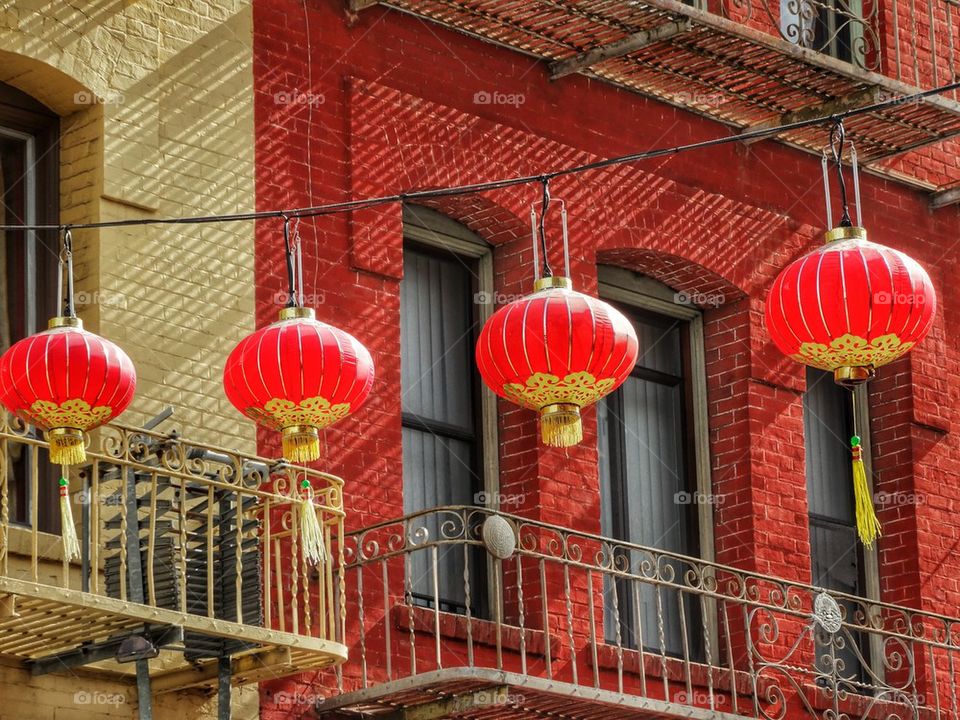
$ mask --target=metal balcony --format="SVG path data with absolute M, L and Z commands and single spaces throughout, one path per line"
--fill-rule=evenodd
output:
M 956 80 L 960 54 L 960 7 L 952 0 L 681 0 L 534 0 L 527 2 L 496 0 L 348 0 L 354 11 L 379 4 L 408 13 L 545 61 L 555 82 L 574 73 L 586 74 L 644 94 L 741 129 L 768 127 L 820 116 L 910 94 Z M 955 148 L 943 146 L 960 131 L 960 96 L 956 92 L 848 119 L 847 129 L 868 172 L 889 177 L 924 190 L 943 191 L 960 181 L 960 167 L 933 149 L 955 154 Z M 819 154 L 827 143 L 823 128 L 810 128 L 778 135 L 780 141 Z M 935 195 L 933 205 L 948 204 L 960 196 Z
M 960 678 L 960 620 L 858 598 L 536 522 L 475 507 L 446 507 L 425 511 L 346 535 L 343 552 L 349 597 L 347 635 L 351 659 L 316 685 L 333 690 L 316 704 L 320 718 L 518 718 L 541 717 L 596 718 L 873 718 L 958 719 L 958 682 Z
M 152 693 L 223 682 L 227 662 L 233 684 L 249 683 L 339 663 L 346 658 L 346 648 L 337 639 L 342 620 L 342 569 L 335 568 L 329 549 L 343 522 L 341 479 L 305 468 L 289 466 L 232 451 L 188 442 L 175 435 L 111 424 L 95 433 L 86 464 L 72 469 L 70 505 L 77 523 L 82 558 L 66 563 L 60 537 L 37 530 L 43 483 L 57 483 L 59 469 L 48 466 L 47 445 L 33 429 L 5 416 L 0 421 L 0 655 L 15 658 L 35 674 L 61 672 L 82 666 L 122 676 L 138 673 L 137 662 L 118 663 L 125 642 L 137 635 L 160 652 L 146 663 Z M 313 503 L 326 534 L 326 562 L 314 568 L 303 559 L 298 518 L 300 484 L 306 478 L 313 488 Z M 25 524 L 12 521 L 17 503 L 23 508 L 28 497 Z

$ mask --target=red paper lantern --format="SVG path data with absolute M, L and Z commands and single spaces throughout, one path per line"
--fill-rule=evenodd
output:
M 295 462 L 313 461 L 319 457 L 319 431 L 358 409 L 369 394 L 374 378 L 373 361 L 367 349 L 350 334 L 317 320 L 312 309 L 299 307 L 281 309 L 280 320 L 249 335 L 236 346 L 226 361 L 223 380 L 227 397 L 238 410 L 266 427 L 283 432 L 283 457 Z
M 75 317 L 57 317 L 50 320 L 48 329 L 17 342 L 0 357 L 0 402 L 15 415 L 45 431 L 49 442 L 51 462 L 65 466 L 85 462 L 84 433 L 120 415 L 132 401 L 136 385 L 136 372 L 130 359 L 116 344 L 83 329 L 81 320 Z
M 540 413 L 542 439 L 545 444 L 562 447 L 574 445 L 582 440 L 580 408 L 593 403 L 616 389 L 634 368 L 638 352 L 638 342 L 634 328 L 625 316 L 607 303 L 573 290 L 567 277 L 547 277 L 537 281 L 534 293 L 499 309 L 484 325 L 476 346 L 477 365 L 486 384 L 501 397 Z
M 801 363 L 833 372 L 836 382 L 852 389 L 873 377 L 876 368 L 901 357 L 927 335 L 936 311 L 936 295 L 928 274 L 917 262 L 902 252 L 868 241 L 864 228 L 841 225 L 826 233 L 827 244 L 793 262 L 775 279 L 767 298 L 765 312 L 766 325 L 775 343 L 782 352 Z M 881 526 L 874 510 L 864 464 L 860 437 L 856 433 L 856 410 L 854 406 L 854 434 L 850 439 L 857 528 L 861 540 L 868 548 L 881 535 Z
M 826 233 L 827 243 L 790 264 L 776 278 L 767 297 L 765 315 L 767 327 L 774 342 L 782 352 L 801 363 L 833 372 L 837 382 L 850 385 L 865 381 L 874 375 L 875 368 L 901 357 L 926 335 L 932 324 L 937 305 L 936 295 L 928 274 L 917 262 L 902 252 L 868 241 L 865 229 L 858 227 L 838 227 Z

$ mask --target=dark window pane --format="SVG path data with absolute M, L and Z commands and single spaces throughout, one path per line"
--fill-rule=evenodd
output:
M 637 312 L 629 314 L 637 331 L 641 352 L 638 366 L 621 387 L 598 404 L 598 418 L 602 532 L 615 539 L 685 555 L 699 554 L 696 498 L 686 413 L 689 402 L 689 378 L 684 377 L 684 368 L 690 367 L 683 338 L 689 331 L 688 324 L 663 316 Z M 690 597 L 666 586 L 657 588 L 651 584 L 605 577 L 605 636 L 613 642 L 619 629 L 621 643 L 629 647 L 641 647 L 675 656 L 684 655 L 682 625 L 687 625 L 687 650 L 692 658 L 700 657 L 702 635 L 699 608 Z M 637 574 L 642 563 L 657 562 L 650 554 L 631 550 L 624 559 Z M 660 571 L 665 578 L 671 572 L 661 560 Z M 679 579 L 684 568 L 673 566 L 674 576 Z M 664 631 L 662 647 L 658 624 L 662 622 Z
M 807 390 L 804 395 L 804 422 L 811 558 L 811 575 L 813 584 L 836 592 L 859 596 L 865 595 L 862 548 L 858 540 L 853 495 L 850 445 L 852 404 L 851 393 L 834 382 L 832 373 L 807 368 Z M 866 639 L 859 633 L 850 634 L 843 630 L 831 640 L 821 632 L 818 636 L 816 647 L 818 671 L 832 678 L 835 660 L 839 679 L 859 680 L 865 673 L 860 657 L 865 657 Z M 849 691 L 860 690 L 854 686 L 845 685 Z M 847 607 L 848 617 L 853 608 Z
M 480 473 L 481 454 L 476 401 L 478 382 L 473 359 L 473 350 L 477 329 L 474 296 L 475 261 L 446 252 L 407 245 L 404 254 L 404 276 L 401 282 L 401 383 L 403 419 L 403 511 L 408 514 L 442 506 L 474 504 L 477 492 L 482 488 Z M 430 547 L 411 553 L 408 568 L 414 601 L 432 607 L 439 599 L 440 609 L 457 612 L 465 608 L 464 572 L 469 561 L 472 587 L 471 612 L 480 614 L 485 575 L 482 557 L 464 556 L 462 545 L 452 544 L 434 549 Z M 425 530 L 431 540 L 437 540 L 445 518 L 430 513 L 414 525 Z
M 7 86 L 0 84 L 0 224 L 57 223 L 57 151 L 58 119 L 33 100 Z M 0 353 L 19 340 L 45 327 L 48 317 L 54 313 L 55 273 L 58 239 L 55 233 L 0 230 Z M 38 528 L 44 531 L 59 533 L 59 521 L 57 473 L 49 464 L 46 451 L 33 454 L 28 447 L 11 442 L 8 447 L 7 466 L 11 522 L 30 525 L 35 500 L 38 513 Z M 35 469 L 37 476 L 37 498 L 31 498 L 30 482 Z

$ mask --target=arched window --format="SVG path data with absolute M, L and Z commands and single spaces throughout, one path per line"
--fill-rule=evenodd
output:
M 469 230 L 434 211 L 411 205 L 404 209 L 404 274 L 401 283 L 401 403 L 403 431 L 403 506 L 405 515 L 448 505 L 497 505 L 497 459 L 495 400 L 482 387 L 474 360 L 474 347 L 481 325 L 493 307 L 491 247 Z M 438 560 L 439 598 L 435 598 L 429 553 L 413 553 L 410 579 L 416 602 L 431 606 L 439 599 L 441 609 L 456 612 L 465 610 L 464 557 L 458 545 L 440 549 Z M 470 609 L 476 614 L 485 600 L 482 591 L 486 573 L 479 564 L 471 571 L 473 592 Z M 425 517 L 424 524 L 434 539 L 439 531 L 437 518 Z M 481 564 L 482 556 L 470 561 Z
M 811 561 L 811 581 L 815 586 L 852 595 L 875 599 L 879 597 L 876 551 L 867 549 L 858 541 L 852 477 L 850 438 L 853 433 L 853 412 L 858 414 L 857 430 L 861 437 L 865 462 L 869 471 L 870 446 L 867 405 L 864 396 L 858 393 L 855 406 L 851 401 L 851 392 L 833 382 L 833 373 L 807 368 L 807 389 L 803 396 L 806 476 L 808 503 Z M 865 671 L 854 649 L 848 646 L 835 651 L 845 664 L 845 676 L 866 678 Z M 860 656 L 870 657 L 865 638 L 860 636 Z M 830 655 L 831 648 L 825 648 L 817 654 L 818 660 Z M 848 606 L 848 614 L 855 609 Z
M 14 88 L 0 82 L 0 225 L 57 224 L 59 200 L 59 118 L 47 108 Z M 55 276 L 59 241 L 56 232 L 0 230 L 0 353 L 18 340 L 46 327 L 47 319 L 55 314 Z M 43 476 L 51 470 L 46 458 L 35 457 L 30 446 L 12 443 L 8 454 L 7 483 L 11 522 L 31 526 L 36 518 L 38 529 L 59 533 L 58 484 Z M 35 465 L 39 476 L 37 483 L 31 482 Z
M 620 388 L 598 404 L 598 444 L 600 464 L 601 522 L 603 534 L 624 542 L 688 556 L 713 559 L 712 510 L 702 320 L 701 310 L 684 302 L 685 298 L 657 281 L 622 269 L 600 266 L 600 294 L 615 305 L 631 320 L 639 338 L 640 352 L 635 369 Z M 605 590 L 609 601 L 616 590 L 617 603 L 605 613 L 608 639 L 618 632 L 624 645 L 674 656 L 702 658 L 705 633 L 714 633 L 712 621 L 703 622 L 698 599 L 690 594 L 680 598 L 675 590 L 623 579 Z M 639 573 L 640 564 L 651 559 L 647 553 L 631 550 L 624 559 Z M 689 568 L 678 566 L 674 568 L 678 578 Z M 658 629 L 662 623 L 665 632 L 662 647 Z

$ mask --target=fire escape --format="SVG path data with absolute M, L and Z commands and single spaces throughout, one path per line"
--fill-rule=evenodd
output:
M 381 4 L 545 61 L 555 82 L 578 72 L 660 100 L 746 131 L 796 122 L 907 95 L 955 81 L 960 47 L 960 8 L 951 0 L 718 0 L 534 1 L 486 0 L 348 0 L 353 12 Z M 934 209 L 960 201 L 960 167 L 953 139 L 960 131 L 960 95 L 954 92 L 848 119 L 846 125 L 865 170 L 929 192 Z M 824 148 L 823 129 L 815 127 L 779 134 L 778 141 L 819 155 Z

